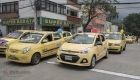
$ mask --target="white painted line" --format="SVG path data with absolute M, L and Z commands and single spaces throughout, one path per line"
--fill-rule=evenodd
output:
M 90 71 L 98 72 L 101 73 L 113 75 L 123 77 L 129 78 L 133 79 L 140 80 L 140 76 L 129 75 L 127 74 L 119 73 L 108 71 L 96 69 L 90 69 Z
M 58 64 L 55 62 L 47 62 L 45 63 L 52 64 Z
M 90 69 L 90 71 L 94 71 L 95 72 L 107 74 L 112 75 L 123 77 L 128 78 L 139 80 L 140 80 L 140 76 L 129 75 L 127 74 L 120 73 L 108 71 L 97 69 Z M 55 62 L 45 62 L 48 64 L 58 64 Z

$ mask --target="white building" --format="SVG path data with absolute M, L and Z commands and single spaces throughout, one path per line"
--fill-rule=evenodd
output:
M 43 30 L 50 30 L 55 31 L 59 28 L 57 27 L 61 27 L 65 30 L 70 31 L 76 30 L 77 27 L 80 26 L 81 20 L 78 14 L 79 14 L 80 6 L 78 5 L 63 5 L 66 4 L 76 4 L 77 0 L 37 0 L 36 4 L 35 6 L 32 5 L 36 2 L 33 0 L 0 0 L 0 19 L 2 19 L 2 23 L 1 23 L 3 27 L 0 27 L 0 29 L 7 31 L 3 33 L 7 33 L 18 29 L 34 29 L 34 21 L 35 13 L 34 9 L 36 5 L 38 19 L 38 27 Z

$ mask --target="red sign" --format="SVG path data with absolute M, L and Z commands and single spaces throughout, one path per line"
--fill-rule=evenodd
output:
M 91 31 L 93 33 L 97 33 L 98 32 L 97 28 L 92 28 Z

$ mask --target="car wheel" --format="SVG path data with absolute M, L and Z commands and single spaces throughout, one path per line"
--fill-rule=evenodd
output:
M 109 51 L 107 49 L 106 54 L 104 58 L 107 59 L 108 57 Z
M 39 64 L 41 57 L 39 53 L 35 53 L 32 57 L 31 62 L 32 65 L 36 65 Z
M 94 55 L 91 60 L 91 62 L 89 68 L 90 69 L 94 68 L 96 64 L 96 57 Z
M 123 50 L 124 52 L 126 49 L 126 44 Z

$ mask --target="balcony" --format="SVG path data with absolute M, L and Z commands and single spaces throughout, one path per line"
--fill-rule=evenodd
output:
M 81 23 L 82 20 L 80 20 L 82 19 L 75 16 L 67 16 L 67 20 L 77 24 Z
M 2 13 L 4 14 L 0 13 L 0 19 L 5 19 L 14 18 L 18 18 L 19 17 L 18 13 Z
M 80 8 L 80 5 L 77 4 L 77 0 L 68 0 L 67 4 L 69 4 L 75 7 Z

